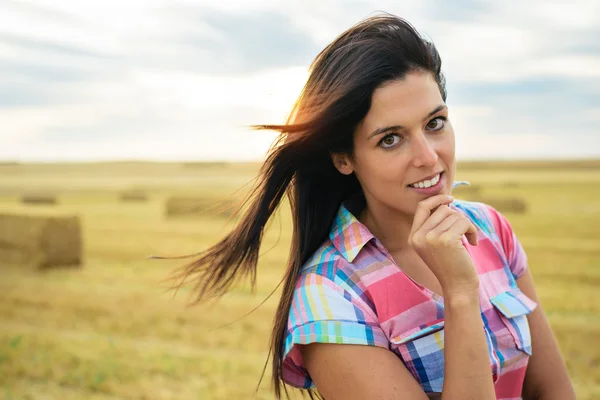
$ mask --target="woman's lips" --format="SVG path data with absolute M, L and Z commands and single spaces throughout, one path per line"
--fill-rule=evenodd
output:
M 420 194 L 429 195 L 434 195 L 439 194 L 442 190 L 444 186 L 445 180 L 445 174 L 443 171 L 440 175 L 440 178 L 436 184 L 432 186 L 425 188 L 417 188 L 412 186 L 408 186 L 409 188 L 410 189 L 415 191 Z

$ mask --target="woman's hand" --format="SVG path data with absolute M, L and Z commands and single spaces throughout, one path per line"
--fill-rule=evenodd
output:
M 441 399 L 496 399 L 487 342 L 481 314 L 479 295 L 479 278 L 473 262 L 462 243 L 463 234 L 471 245 L 477 245 L 477 229 L 463 213 L 455 211 L 448 206 L 453 200 L 452 196 L 436 195 L 421 201 L 415 214 L 409 240 L 410 244 L 439 280 L 444 296 L 444 381 Z
M 448 206 L 453 200 L 452 196 L 442 195 L 436 195 L 419 202 L 409 237 L 409 244 L 423 260 L 432 271 L 439 281 L 445 296 L 462 293 L 477 291 L 479 279 L 472 260 L 461 242 L 464 234 L 470 244 L 477 245 L 477 229 L 465 215 L 452 209 Z

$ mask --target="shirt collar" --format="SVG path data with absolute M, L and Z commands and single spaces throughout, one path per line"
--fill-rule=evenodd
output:
M 352 211 L 358 215 L 358 211 L 363 207 L 364 198 L 357 197 L 344 202 L 340 207 L 334 220 L 329 236 L 331 241 L 334 246 L 348 262 L 352 262 L 363 248 L 374 236 L 365 225 L 360 222 Z

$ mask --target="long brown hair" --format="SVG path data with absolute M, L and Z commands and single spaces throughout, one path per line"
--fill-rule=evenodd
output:
M 374 90 L 387 82 L 402 78 L 411 71 L 421 71 L 431 73 L 437 81 L 442 97 L 446 100 L 445 83 L 441 70 L 441 60 L 433 44 L 423 39 L 407 21 L 389 14 L 381 14 L 365 19 L 343 33 L 317 55 L 310 67 L 308 80 L 284 125 L 258 125 L 253 128 L 279 131 L 279 135 L 261 168 L 258 182 L 244 203 L 249 205 L 237 226 L 218 243 L 201 253 L 198 259 L 182 267 L 173 275 L 177 288 L 190 280 L 195 280 L 195 303 L 223 295 L 235 281 L 249 276 L 254 289 L 259 249 L 266 224 L 277 208 L 283 196 L 288 194 L 293 220 L 293 233 L 289 259 L 283 281 L 283 292 L 275 315 L 270 344 L 270 354 L 272 358 L 272 381 L 276 398 L 281 399 L 282 387 L 288 396 L 287 388 L 282 378 L 282 362 L 289 312 L 296 284 L 302 266 L 326 239 L 339 206 L 344 199 L 362 189 L 354 175 L 344 176 L 336 170 L 331 160 L 331 153 L 345 153 L 353 156 L 353 135 L 356 127 L 368 112 Z M 320 396 L 317 392 L 307 391 L 311 399 L 315 395 Z

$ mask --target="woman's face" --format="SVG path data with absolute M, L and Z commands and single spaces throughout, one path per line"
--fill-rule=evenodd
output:
M 334 162 L 339 171 L 345 174 L 354 172 L 362 187 L 369 205 L 384 206 L 410 215 L 414 214 L 418 202 L 436 194 L 450 194 L 454 177 L 455 163 L 455 141 L 453 129 L 448 119 L 448 111 L 432 73 L 414 72 L 406 75 L 405 79 L 392 81 L 374 91 L 370 109 L 363 121 L 358 125 L 354 138 L 354 158 L 347 156 L 334 156 Z

